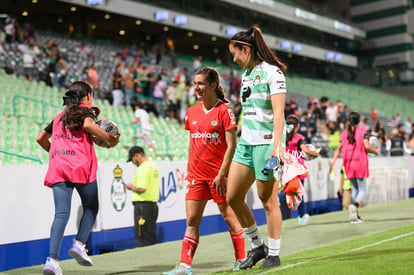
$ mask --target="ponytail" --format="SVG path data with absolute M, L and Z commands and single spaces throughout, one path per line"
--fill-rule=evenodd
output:
M 354 144 L 355 142 L 355 131 L 360 121 L 360 117 L 359 113 L 355 112 L 351 112 L 349 115 L 349 121 L 347 129 L 348 129 L 348 134 L 347 139 L 350 144 Z
M 71 85 L 63 98 L 63 105 L 66 106 L 65 111 L 62 117 L 62 128 L 65 132 L 65 127 L 72 131 L 81 130 L 85 117 L 91 115 L 95 118 L 95 112 L 91 108 L 79 106 L 81 99 L 85 97 L 89 94 L 93 93 L 91 86 L 85 82 L 81 81 L 77 81 Z
M 262 33 L 260 29 L 257 25 L 253 25 L 248 31 L 244 31 L 236 33 L 231 39 L 230 43 L 237 47 L 241 49 L 246 46 L 250 47 L 256 65 L 264 61 L 272 65 L 276 66 L 284 73 L 286 72 L 287 68 L 285 64 L 280 60 L 270 48 L 265 41 L 263 37 Z

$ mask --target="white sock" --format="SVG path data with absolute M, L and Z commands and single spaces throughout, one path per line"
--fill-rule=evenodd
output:
M 274 239 L 276 238 L 270 238 L 269 236 L 268 241 L 268 255 L 271 256 L 279 256 L 280 248 L 280 244 L 281 240 L 280 238 Z
M 252 248 L 253 249 L 259 247 L 263 245 L 263 241 L 260 235 L 260 233 L 257 227 L 256 223 L 253 224 L 253 225 L 247 228 L 243 228 L 245 235 L 246 236 L 247 236 Z

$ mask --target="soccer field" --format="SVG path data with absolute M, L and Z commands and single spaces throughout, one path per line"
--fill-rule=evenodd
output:
M 414 269 L 414 203 L 414 199 L 410 199 L 391 203 L 367 207 L 359 211 L 365 222 L 360 224 L 350 224 L 348 220 L 348 212 L 344 211 L 312 216 L 307 226 L 298 226 L 295 219 L 283 221 L 281 252 L 281 266 L 271 269 L 259 270 L 260 262 L 255 268 L 235 273 L 231 271 L 234 260 L 232 244 L 228 233 L 215 234 L 201 237 L 199 246 L 193 262 L 193 274 L 338 274 L 412 274 Z M 73 260 L 62 261 L 61 264 L 64 274 L 104 274 L 108 275 L 123 274 L 159 274 L 173 268 L 180 258 L 181 241 L 175 241 L 146 247 L 92 256 L 94 267 L 81 267 Z M 8 271 L 1 274 L 38 274 L 42 272 L 43 265 L 35 266 Z M 266 226 L 260 226 L 262 237 L 266 237 Z

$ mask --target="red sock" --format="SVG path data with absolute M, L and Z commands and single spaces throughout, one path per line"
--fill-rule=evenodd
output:
M 238 231 L 240 232 L 234 233 L 230 232 L 231 237 L 233 244 L 236 259 L 244 259 L 245 257 L 245 246 L 244 231 L 242 230 Z
M 199 241 L 195 239 L 191 238 L 185 235 L 182 243 L 181 258 L 181 263 L 183 263 L 189 266 L 193 265 L 192 264 L 193 257 L 196 251 Z

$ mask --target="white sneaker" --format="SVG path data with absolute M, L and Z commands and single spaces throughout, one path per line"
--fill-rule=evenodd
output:
M 48 257 L 45 264 L 43 271 L 43 274 L 46 275 L 63 275 L 62 269 L 59 266 L 59 262 L 52 259 Z
M 358 218 L 358 211 L 356 206 L 352 204 L 350 205 L 349 206 L 349 218 L 351 223 L 357 222 Z
M 298 217 L 298 224 L 303 226 L 307 224 L 309 220 L 310 216 L 308 214 L 304 214 L 302 217 Z
M 87 253 L 88 250 L 85 247 L 85 245 L 79 245 L 77 241 L 75 240 L 74 239 L 72 247 L 69 249 L 68 254 L 72 257 L 77 261 L 79 265 L 86 266 L 92 266 L 93 264 L 92 260 L 89 257 Z

